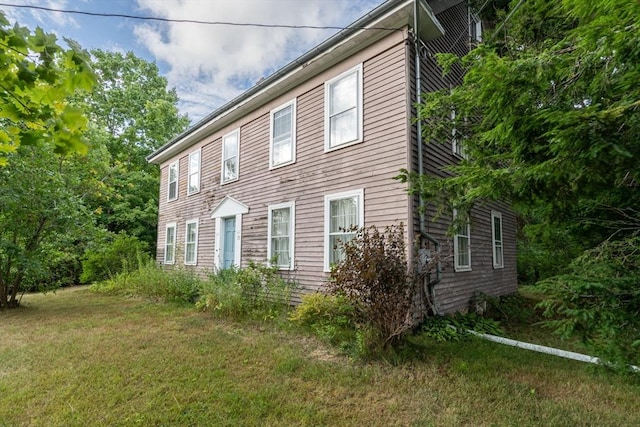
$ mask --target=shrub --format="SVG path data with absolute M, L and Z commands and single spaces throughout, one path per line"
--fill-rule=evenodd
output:
M 355 237 L 349 242 L 340 244 L 343 254 L 343 259 L 333 266 L 328 287 L 330 293 L 345 298 L 354 308 L 359 329 L 364 333 L 364 338 L 370 347 L 378 347 L 384 349 L 398 345 L 414 325 L 412 314 L 413 305 L 419 290 L 418 282 L 409 271 L 406 258 L 403 225 L 387 227 L 383 234 L 374 226 L 357 230 Z
M 354 307 L 342 296 L 332 295 L 321 293 L 314 293 L 301 296 L 301 302 L 290 315 L 289 318 L 293 323 L 311 332 L 320 338 L 332 344 L 345 349 L 353 345 L 356 341 L 356 332 Z
M 89 250 L 85 254 L 82 263 L 82 273 L 80 277 L 81 282 L 86 283 L 95 282 L 112 278 L 123 272 L 132 272 L 139 268 L 139 262 L 141 258 L 145 261 L 150 257 L 145 252 L 145 244 L 136 237 L 121 233 L 112 237 L 112 239 Z
M 212 275 L 202 284 L 201 295 L 197 305 L 201 310 L 213 312 L 238 318 L 251 318 L 272 319 L 277 317 L 288 310 L 291 292 L 294 285 L 281 278 L 275 266 L 267 266 L 250 261 L 247 267 L 243 269 L 234 267 L 222 270 Z
M 640 365 L 640 235 L 617 241 L 607 241 L 595 248 L 587 251 L 570 264 L 568 273 L 542 281 L 538 286 L 545 294 L 545 299 L 538 305 L 545 309 L 545 315 L 553 319 L 544 322 L 564 338 L 576 334 L 600 358 L 616 366 L 629 364 Z
M 471 335 L 468 331 L 471 330 L 479 333 L 483 333 L 495 335 L 503 335 L 503 331 L 501 330 L 497 321 L 472 313 L 465 314 L 457 313 L 449 316 L 435 316 L 428 319 L 421 327 L 421 334 L 438 342 L 452 341 L 456 341 L 467 338 Z

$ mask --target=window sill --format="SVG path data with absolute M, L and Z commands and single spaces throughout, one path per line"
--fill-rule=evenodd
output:
M 364 142 L 364 140 L 363 139 L 359 139 L 354 141 L 345 143 L 333 147 L 329 147 L 326 143 L 324 152 L 327 153 L 351 146 L 359 144 Z
M 269 170 L 273 170 L 282 168 L 290 165 L 295 164 L 295 160 L 292 161 L 275 165 L 270 165 Z

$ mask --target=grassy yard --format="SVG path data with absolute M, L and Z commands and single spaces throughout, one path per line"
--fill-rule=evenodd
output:
M 397 368 L 383 362 L 367 364 L 349 361 L 314 339 L 274 327 L 226 322 L 187 307 L 92 293 L 82 287 L 50 294 L 25 296 L 22 309 L 0 312 L 0 426 L 200 425 L 245 426 L 285 425 L 448 426 L 453 425 L 640 426 L 640 382 L 616 376 L 584 364 L 477 340 L 429 345 L 416 351 L 416 359 Z

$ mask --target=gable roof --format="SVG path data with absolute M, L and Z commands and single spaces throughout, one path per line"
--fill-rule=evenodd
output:
M 381 39 L 393 31 L 401 30 L 407 26 L 414 27 L 414 16 L 416 11 L 420 38 L 425 41 L 440 37 L 444 31 L 426 0 L 388 0 L 317 46 L 258 83 L 240 95 L 211 113 L 147 157 L 150 163 L 159 164 L 163 162 L 225 126 L 240 118 L 273 99 Z

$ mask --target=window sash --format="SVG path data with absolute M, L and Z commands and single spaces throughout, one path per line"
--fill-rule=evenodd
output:
M 174 162 L 169 166 L 168 181 L 168 200 L 176 200 L 178 196 L 178 162 Z
M 272 210 L 271 228 L 271 258 L 277 257 L 276 265 L 280 267 L 290 267 L 290 245 L 291 211 L 290 207 L 275 209 Z
M 165 243 L 165 247 L 164 262 L 167 264 L 173 264 L 175 261 L 175 244 L 176 228 L 175 224 L 166 226 Z
M 197 193 L 200 188 L 200 150 L 194 152 L 189 155 L 189 166 L 188 189 L 189 194 Z
M 470 226 L 467 222 L 454 236 L 454 271 L 466 271 L 471 270 L 471 256 L 470 233 Z M 457 217 L 457 211 L 454 209 L 454 221 Z
M 238 178 L 238 168 L 239 146 L 239 131 L 235 131 L 223 137 L 222 181 L 223 183 L 233 181 Z
M 291 163 L 294 161 L 295 140 L 295 99 L 287 104 L 271 111 L 271 151 L 270 166 L 275 167 Z
M 294 233 L 294 226 L 295 206 L 294 202 L 290 202 L 271 206 L 269 206 L 268 255 L 269 260 L 276 259 L 274 265 L 282 269 L 293 269 Z
M 194 221 L 192 222 L 187 222 L 186 225 L 185 252 L 185 264 L 195 264 L 197 255 L 197 245 L 198 223 Z
M 503 238 L 502 225 L 502 218 L 500 212 L 492 212 L 492 229 L 493 251 L 493 262 L 494 268 L 504 268 Z
M 341 244 L 345 244 L 352 240 L 357 234 L 352 228 L 358 228 L 363 226 L 363 208 L 362 204 L 363 192 L 360 191 L 356 193 L 341 195 L 327 196 L 326 227 L 327 238 L 326 236 L 327 251 L 325 256 L 327 257 L 325 268 L 327 269 L 332 265 L 344 259 L 344 253 L 341 249 Z
M 362 66 L 360 65 L 325 84 L 325 129 L 326 135 L 325 150 L 328 150 L 360 141 L 362 137 Z

